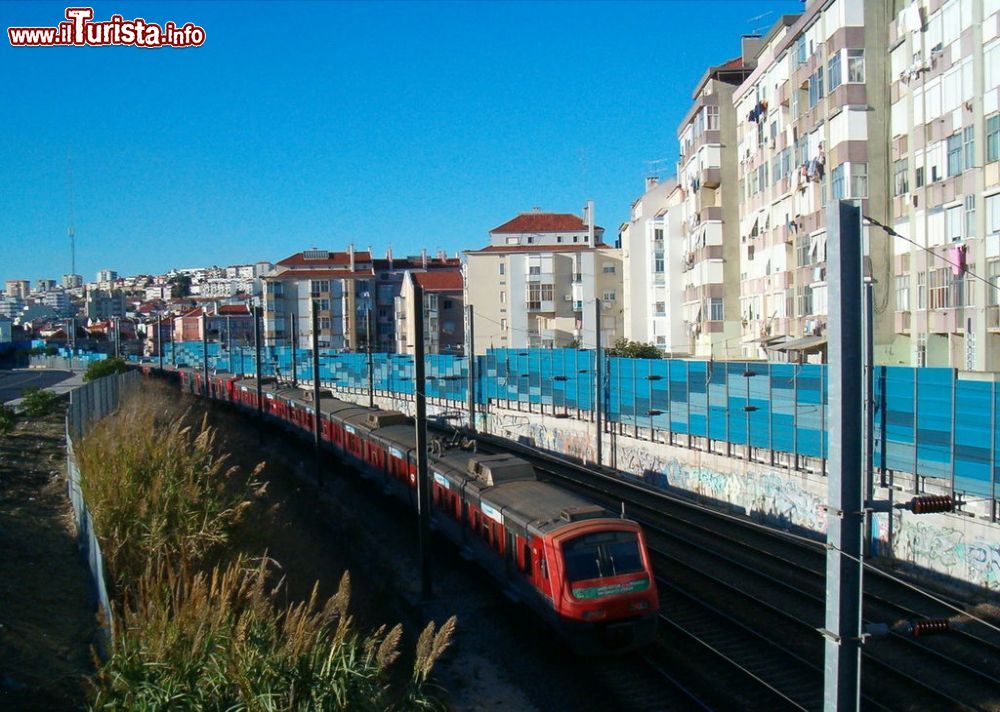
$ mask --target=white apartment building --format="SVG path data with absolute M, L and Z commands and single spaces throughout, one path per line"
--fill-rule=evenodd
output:
M 860 201 L 862 213 L 885 223 L 888 210 L 888 106 L 884 71 L 887 58 L 888 4 L 861 0 L 812 1 L 802 14 L 782 17 L 763 40 L 753 72 L 732 94 L 737 124 L 736 141 L 739 187 L 739 271 L 742 356 L 794 361 L 825 360 L 827 314 L 826 245 L 829 237 L 826 232 L 826 206 L 830 200 L 851 199 Z M 875 281 L 875 341 L 882 349 L 892 342 L 892 238 L 867 226 L 862 229 L 867 272 Z
M 619 237 L 623 263 L 624 337 L 630 340 L 655 345 L 666 353 L 679 356 L 687 355 L 690 343 L 683 319 L 684 288 L 681 269 L 686 235 L 682 229 L 683 220 L 682 191 L 674 179 L 660 184 L 655 178 L 647 178 L 645 193 L 632 204 L 630 220 L 621 226 Z
M 263 302 L 264 308 L 263 322 L 264 340 L 266 345 L 287 345 L 292 338 L 292 314 L 297 316 L 297 346 L 311 349 L 313 332 L 311 323 L 313 302 L 318 306 L 318 342 L 320 347 L 344 350 L 359 350 L 367 345 L 366 324 L 366 311 L 373 304 L 374 272 L 370 252 L 355 252 L 352 245 L 346 253 L 313 249 L 297 253 L 278 262 L 275 269 L 264 278 Z
M 118 274 L 117 271 L 109 269 L 102 269 L 96 273 L 96 282 L 100 284 L 105 285 L 115 282 L 118 278 Z
M 683 290 L 682 320 L 688 343 L 687 351 L 694 356 L 709 358 L 731 358 L 740 356 L 738 310 L 739 286 L 737 169 L 735 151 L 737 118 L 732 103 L 734 89 L 752 70 L 759 37 L 744 37 L 741 56 L 708 68 L 695 87 L 692 105 L 678 127 L 679 159 L 677 168 L 683 209 L 681 271 Z
M 898 5 L 889 28 L 890 58 L 892 228 L 917 244 L 896 238 L 893 274 L 895 337 L 883 357 L 887 362 L 978 370 L 1000 371 L 1000 302 L 998 289 L 972 277 L 978 274 L 1000 285 L 1000 0 L 917 0 Z
M 564 347 L 574 345 L 593 349 L 600 327 L 603 344 L 610 345 L 624 333 L 623 269 L 621 251 L 603 243 L 603 228 L 594 225 L 592 202 L 588 201 L 583 218 L 571 214 L 545 213 L 538 209 L 520 215 L 490 231 L 490 244 L 481 249 L 466 251 L 465 303 L 473 306 L 475 322 L 475 352 L 480 353 L 491 347 Z M 599 321 L 596 312 L 595 301 L 598 297 L 603 303 Z
M 464 306 L 463 297 L 464 281 L 462 273 L 457 270 L 441 271 L 405 271 L 400 293 L 395 299 L 396 337 L 396 353 L 412 355 L 415 351 L 415 320 L 418 306 L 414 297 L 413 283 L 419 284 L 423 292 L 425 354 L 460 354 L 464 352 Z

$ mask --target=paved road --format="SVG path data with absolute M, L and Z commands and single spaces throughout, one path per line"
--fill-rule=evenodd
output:
M 53 390 L 58 393 L 62 393 L 80 383 L 80 376 L 68 371 L 45 370 L 35 369 L 0 370 L 0 403 L 6 403 L 20 399 L 24 390 L 31 387 Z

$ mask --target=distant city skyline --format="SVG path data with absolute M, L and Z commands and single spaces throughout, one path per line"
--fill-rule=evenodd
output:
M 675 132 L 705 67 L 739 55 L 741 34 L 766 31 L 781 14 L 802 11 L 801 1 L 764 2 L 378 4 L 94 3 L 95 20 L 105 20 L 115 13 L 156 22 L 194 22 L 207 30 L 205 46 L 187 49 L 89 48 L 16 48 L 0 43 L 0 60 L 7 69 L 6 102 L 1 110 L 0 183 L 0 280 L 51 278 L 70 273 L 68 157 L 71 153 L 78 273 L 87 281 L 107 266 L 125 275 L 163 272 L 178 267 L 274 261 L 304 248 L 343 249 L 349 242 L 382 255 L 390 244 L 396 254 L 443 250 L 450 254 L 486 244 L 488 230 L 531 207 L 579 214 L 586 199 L 595 200 L 597 220 L 612 241 L 654 162 L 671 174 L 677 154 Z M 4 3 L 5 26 L 54 25 L 64 19 L 65 3 Z

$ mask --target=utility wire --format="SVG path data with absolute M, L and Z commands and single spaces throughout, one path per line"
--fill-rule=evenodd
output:
M 938 259 L 950 265 L 961 272 L 969 275 L 978 280 L 983 282 L 993 289 L 1000 291 L 1000 282 L 995 282 L 987 278 L 980 276 L 966 267 L 947 258 L 937 253 L 932 249 L 919 244 L 917 241 L 900 234 L 892 228 L 883 224 L 876 220 L 868 216 L 861 216 L 871 224 L 881 229 L 891 236 L 899 238 L 923 250 Z

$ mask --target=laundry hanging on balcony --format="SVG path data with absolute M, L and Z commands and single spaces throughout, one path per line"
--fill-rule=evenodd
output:
M 757 123 L 761 117 L 766 116 L 768 105 L 766 100 L 760 100 L 748 114 L 748 121 L 751 122 Z
M 967 268 L 966 258 L 967 254 L 967 247 L 963 245 L 950 248 L 949 253 L 950 260 L 952 264 L 952 272 L 954 277 L 963 276 Z

